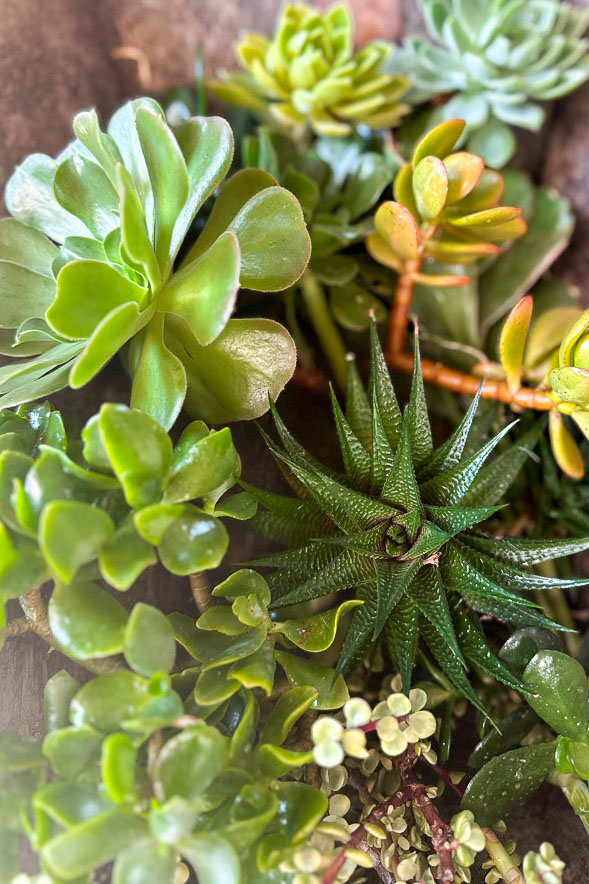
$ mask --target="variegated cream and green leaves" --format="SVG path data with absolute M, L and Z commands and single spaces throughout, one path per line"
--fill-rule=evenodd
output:
M 55 585 L 49 608 L 49 621 L 55 637 L 64 651 L 81 659 L 118 653 L 119 628 L 124 612 L 122 606 L 93 580 L 100 577 L 120 592 L 129 589 L 144 570 L 159 560 L 169 572 L 185 575 L 219 565 L 230 541 L 220 516 L 247 520 L 256 509 L 255 501 L 245 492 L 222 497 L 238 480 L 242 466 L 228 428 L 213 432 L 199 420 L 187 425 L 175 447 L 166 432 L 153 418 L 123 405 L 107 404 L 83 428 L 81 440 L 68 440 L 60 414 L 46 405 L 21 406 L 18 412 L 0 411 L 0 602 L 14 598 L 52 579 Z M 100 628 L 86 628 L 90 614 L 101 624 Z
M 79 114 L 74 121 L 75 141 L 55 160 L 40 154 L 30 155 L 7 183 L 6 202 L 13 218 L 0 221 L 3 352 L 22 358 L 0 370 L 0 404 L 6 407 L 39 398 L 66 386 L 83 387 L 121 348 L 132 380 L 131 404 L 170 428 L 184 403 L 191 414 L 215 423 L 258 416 L 266 410 L 268 394 L 276 397 L 293 372 L 296 356 L 293 341 L 283 326 L 267 319 L 230 319 L 240 286 L 271 292 L 290 286 L 303 272 L 311 249 L 300 206 L 294 196 L 261 170 L 244 170 L 221 185 L 204 228 L 178 264 L 177 259 L 197 212 L 223 181 L 233 157 L 233 137 L 229 125 L 220 118 L 195 117 L 183 122 L 173 133 L 160 107 L 152 99 L 138 99 L 123 106 L 111 119 L 107 134 L 101 131 L 94 111 Z
M 230 103 L 245 107 L 263 119 L 271 121 L 281 129 L 304 133 L 310 127 L 315 134 L 339 137 L 350 135 L 359 123 L 374 130 L 393 127 L 410 107 L 399 101 L 407 90 L 409 81 L 402 75 L 383 73 L 383 65 L 394 48 L 384 41 L 375 41 L 354 52 L 353 25 L 349 10 L 344 4 L 335 4 L 324 12 L 304 3 L 283 6 L 274 36 L 270 39 L 256 33 L 246 35 L 235 50 L 245 73 L 223 73 L 223 78 L 210 84 L 215 94 Z
M 433 44 L 417 36 L 407 37 L 401 49 L 390 57 L 386 70 L 406 74 L 414 85 L 407 99 L 419 104 L 441 93 L 448 94 L 449 100 L 436 106 L 428 116 L 429 125 L 444 119 L 463 117 L 467 123 L 468 149 L 483 156 L 488 165 L 498 168 L 506 164 L 515 151 L 516 139 L 510 127 L 515 126 L 537 131 L 545 120 L 545 111 L 539 103 L 556 99 L 578 88 L 589 76 L 588 40 L 583 38 L 589 19 L 587 11 L 560 0 L 419 0 L 419 5 Z
M 276 458 L 292 473 L 303 496 L 300 500 L 254 491 L 265 510 L 254 518 L 258 529 L 289 545 L 289 550 L 257 560 L 256 566 L 276 568 L 270 579 L 274 609 L 352 589 L 363 605 L 353 612 L 339 660 L 339 671 L 350 672 L 364 659 L 376 639 L 383 638 L 408 690 L 421 638 L 452 682 L 480 709 L 481 704 L 468 679 L 466 665 L 471 664 L 519 691 L 523 686 L 491 652 L 477 623 L 476 611 L 520 625 L 547 625 L 546 619 L 527 597 L 527 591 L 579 585 L 587 581 L 551 579 L 528 570 L 533 564 L 589 547 L 589 540 L 499 540 L 474 528 L 501 508 L 497 505 L 543 430 L 541 422 L 487 466 L 483 463 L 510 429 L 506 428 L 480 447 L 473 424 L 478 402 L 476 398 L 456 431 L 442 446 L 434 450 L 417 351 L 409 405 L 401 415 L 374 328 L 372 334 L 372 375 L 367 394 L 352 368 L 345 416 L 334 397 L 333 408 L 344 466 L 343 475 L 326 469 L 292 438 L 276 414 L 275 418 L 284 451 L 268 442 Z

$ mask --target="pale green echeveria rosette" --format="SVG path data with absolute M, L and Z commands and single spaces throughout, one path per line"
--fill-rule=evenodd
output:
M 225 101 L 247 108 L 260 117 L 286 130 L 304 132 L 308 126 L 318 135 L 337 137 L 349 135 L 358 124 L 374 129 L 388 128 L 397 124 L 410 107 L 398 101 L 409 88 L 405 76 L 383 72 L 383 65 L 394 47 L 379 40 L 366 45 L 357 52 L 353 52 L 353 23 L 347 6 L 338 3 L 323 12 L 311 6 L 300 4 L 285 4 L 272 39 L 256 33 L 245 35 L 236 48 L 237 57 L 245 71 L 240 73 L 221 72 L 222 78 L 209 84 L 214 93 Z
M 467 120 L 467 149 L 483 157 L 487 165 L 499 168 L 507 163 L 515 151 L 515 139 L 510 127 L 515 126 L 537 131 L 544 121 L 545 111 L 539 103 L 556 99 L 576 89 L 589 77 L 588 41 L 582 37 L 589 21 L 589 12 L 555 0 L 418 0 L 432 43 L 417 36 L 408 37 L 399 51 L 390 56 L 385 69 L 410 76 L 413 87 L 406 100 L 419 105 L 440 94 L 452 94 L 450 100 L 436 108 L 428 124 L 458 117 Z
M 284 327 L 268 319 L 231 319 L 240 286 L 259 291 L 277 291 L 290 286 L 304 271 L 311 248 L 299 202 L 268 173 L 245 169 L 223 183 L 233 157 L 233 135 L 228 123 L 219 117 L 187 119 L 172 132 L 157 102 L 144 98 L 129 102 L 114 114 L 105 133 L 100 130 L 95 111 L 80 113 L 74 120 L 75 141 L 55 160 L 39 153 L 28 157 L 8 182 L 5 201 L 13 217 L 0 221 L 0 284 L 3 300 L 1 349 L 7 354 L 26 358 L 0 369 L 0 405 L 5 408 L 42 397 L 68 385 L 76 389 L 86 384 L 122 348 L 132 380 L 131 404 L 170 428 L 184 403 L 192 415 L 213 423 L 257 417 L 267 409 L 268 397 L 276 398 L 292 374 L 296 359 L 294 343 Z M 199 209 L 218 187 L 216 200 L 199 237 L 178 266 L 178 254 Z

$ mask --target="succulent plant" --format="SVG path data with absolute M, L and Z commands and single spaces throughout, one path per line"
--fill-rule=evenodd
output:
M 399 166 L 399 158 L 373 137 L 368 144 L 358 138 L 318 138 L 311 147 L 303 151 L 287 136 L 260 128 L 257 136 L 244 139 L 243 150 L 244 166 L 264 168 L 300 200 L 311 239 L 311 257 L 305 273 L 285 295 L 287 316 L 296 343 L 300 363 L 306 368 L 314 368 L 313 352 L 298 322 L 299 315 L 309 320 L 328 358 L 332 374 L 339 386 L 345 389 L 347 371 L 345 357 L 347 349 L 337 327 L 358 332 L 367 329 L 373 315 L 378 322 L 386 317 L 386 309 L 380 297 L 388 297 L 394 282 L 393 275 L 370 259 L 362 247 L 365 236 L 374 229 L 371 213 Z
M 223 73 L 223 79 L 210 83 L 215 94 L 228 102 L 245 107 L 283 129 L 304 131 L 309 125 L 316 134 L 338 137 L 348 135 L 360 124 L 373 129 L 385 129 L 395 125 L 409 108 L 398 101 L 409 87 L 405 76 L 383 73 L 383 65 L 394 47 L 380 40 L 353 52 L 353 26 L 349 11 L 344 4 L 333 5 L 324 12 L 304 3 L 284 5 L 272 40 L 256 33 L 246 35 L 237 47 L 237 55 L 245 73 Z
M 225 553 L 229 538 L 219 516 L 244 519 L 252 516 L 256 502 L 244 492 L 220 499 L 237 482 L 242 467 L 228 428 L 212 431 L 200 420 L 188 425 L 174 448 L 168 435 L 150 416 L 122 405 L 106 404 L 82 429 L 82 442 L 68 441 L 59 413 L 46 405 L 22 406 L 16 413 L 0 412 L 0 539 L 2 550 L 0 593 L 2 601 L 19 596 L 51 579 L 56 583 L 49 607 L 49 624 L 61 647 L 78 658 L 100 657 L 119 650 L 124 609 L 110 594 L 91 581 L 98 576 L 120 591 L 127 590 L 144 570 L 159 559 L 170 572 L 183 575 L 218 566 Z M 88 615 L 104 614 L 105 623 L 98 632 L 88 628 Z
M 481 0 L 477 3 L 466 0 L 420 0 L 420 7 L 434 44 L 419 37 L 407 37 L 401 49 L 390 57 L 386 69 L 409 75 L 414 88 L 407 98 L 416 103 L 423 102 L 440 93 L 453 94 L 446 103 L 434 111 L 433 120 L 463 117 L 467 121 L 468 149 L 483 156 L 487 164 L 498 168 L 508 162 L 515 149 L 515 139 L 509 127 L 513 125 L 538 131 L 546 115 L 539 102 L 555 99 L 572 91 L 589 78 L 588 42 L 582 36 L 589 21 L 588 12 L 558 0 Z
M 122 348 L 133 381 L 131 403 L 170 428 L 184 403 L 192 414 L 216 422 L 255 417 L 266 410 L 269 391 L 275 397 L 294 371 L 295 348 L 285 328 L 267 319 L 230 319 L 240 285 L 267 292 L 288 287 L 302 274 L 311 250 L 301 210 L 294 196 L 267 174 L 247 169 L 229 179 L 221 188 L 203 230 L 177 267 L 176 259 L 198 210 L 224 179 L 233 157 L 233 135 L 223 119 L 198 117 L 184 121 L 173 133 L 156 101 L 138 98 L 115 113 L 105 134 L 100 131 L 95 111 L 79 114 L 73 122 L 77 139 L 55 160 L 37 153 L 26 159 L 6 185 L 6 203 L 14 218 L 0 221 L 0 279 L 6 302 L 2 317 L 4 353 L 22 358 L 0 370 L 1 404 L 6 407 L 45 396 L 65 386 L 82 387 Z
M 416 349 L 410 401 L 402 417 L 374 328 L 372 332 L 372 372 L 368 395 L 351 367 L 345 417 L 334 396 L 333 409 L 345 470 L 342 475 L 325 469 L 292 438 L 275 412 L 275 420 L 284 450 L 268 442 L 275 457 L 292 473 L 305 496 L 300 501 L 252 490 L 265 509 L 253 521 L 259 530 L 290 545 L 290 549 L 256 560 L 255 566 L 276 568 L 270 579 L 274 611 L 278 614 L 282 607 L 352 589 L 363 604 L 353 613 L 339 658 L 338 671 L 351 673 L 381 636 L 402 673 L 404 690 L 408 691 L 420 637 L 457 688 L 482 708 L 466 676 L 467 661 L 519 690 L 522 686 L 489 649 L 475 619 L 477 611 L 522 625 L 540 625 L 548 622 L 521 593 L 526 590 L 571 585 L 578 583 L 539 576 L 525 567 L 589 546 L 589 540 L 498 540 L 473 528 L 496 512 L 497 504 L 522 464 L 522 452 L 538 437 L 538 427 L 483 469 L 483 463 L 511 427 L 507 427 L 472 454 L 465 454 L 465 446 L 474 420 L 478 398 L 472 404 L 459 427 L 446 443 L 434 451 L 421 377 L 419 355 Z
M 393 189 L 395 201 L 386 201 L 377 209 L 374 220 L 375 232 L 368 235 L 365 247 L 376 261 L 399 271 L 409 262 L 416 262 L 411 277 L 414 282 L 451 286 L 467 284 L 469 277 L 462 274 L 432 275 L 419 273 L 420 262 L 425 258 L 448 264 L 469 264 L 481 257 L 499 254 L 499 244 L 522 236 L 527 231 L 521 208 L 498 205 L 504 186 L 502 177 L 496 172 L 485 168 L 482 158 L 467 152 L 451 152 L 466 127 L 463 120 L 457 119 L 442 123 L 427 133 L 414 149 L 412 161 L 403 166 L 396 176 Z
M 557 856 L 553 845 L 548 842 L 543 842 L 540 846 L 538 852 L 530 851 L 524 856 L 523 867 L 525 884 L 561 884 L 565 867 L 565 863 Z

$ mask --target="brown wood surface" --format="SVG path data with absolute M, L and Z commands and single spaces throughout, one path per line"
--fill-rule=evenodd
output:
M 232 64 L 232 45 L 242 29 L 270 30 L 281 0 L 48 0 L 0 0 L 0 186 L 17 163 L 30 151 L 58 152 L 71 137 L 71 117 L 80 109 L 95 105 L 105 119 L 119 103 L 149 87 L 155 91 L 191 81 L 194 46 L 200 41 L 209 73 Z M 568 279 L 585 288 L 589 267 L 589 87 L 585 87 L 561 104 L 556 113 L 555 125 L 531 141 L 537 157 L 530 164 L 537 173 L 545 166 L 545 178 L 568 194 L 581 221 L 572 253 L 560 262 Z M 0 655 L 0 730 L 42 736 L 42 687 L 49 676 L 64 665 L 64 659 L 32 635 L 9 641 Z M 513 816 L 510 828 L 522 850 L 533 848 L 546 837 L 555 842 L 560 855 L 570 863 L 565 880 L 568 884 L 589 882 L 589 853 L 583 831 L 555 790 L 543 790 L 531 820 L 523 809 Z M 364 40 L 376 37 L 395 39 L 400 32 L 403 8 L 407 30 L 413 32 L 421 28 L 415 0 L 353 0 L 359 36 Z M 292 429 L 320 455 L 333 450 L 332 440 L 325 428 L 326 410 L 322 401 L 290 391 L 281 399 Z M 130 593 L 118 597 L 130 605 L 138 598 L 156 603 L 166 611 L 195 612 L 186 579 L 173 578 L 154 567 Z M 254 427 L 245 424 L 234 427 L 234 435 L 243 460 L 245 479 L 271 488 L 281 481 Z M 128 390 L 122 370 L 115 362 L 99 381 L 77 393 L 53 397 L 57 405 L 75 405 L 84 420 L 106 399 L 125 399 Z M 234 529 L 230 554 L 220 575 L 225 574 L 231 561 L 246 561 L 253 553 L 253 538 L 242 525 Z M 112 56 L 122 47 L 130 47 L 143 63 Z M 81 670 L 69 661 L 66 668 L 83 677 Z

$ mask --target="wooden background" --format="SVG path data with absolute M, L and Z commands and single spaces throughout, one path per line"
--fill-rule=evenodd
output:
M 0 0 L 0 186 L 27 153 L 37 151 L 55 154 L 71 139 L 71 118 L 77 111 L 96 105 L 104 121 L 126 99 L 147 90 L 155 92 L 191 82 L 194 48 L 201 43 L 209 75 L 221 67 L 232 67 L 232 46 L 242 29 L 270 31 L 281 0 Z M 526 137 L 518 159 L 538 179 L 553 185 L 570 198 L 578 219 L 573 245 L 559 263 L 559 271 L 585 294 L 589 269 L 589 84 L 559 104 L 541 133 Z M 64 665 L 64 659 L 32 635 L 9 641 L 0 655 L 0 730 L 42 736 L 42 690 L 47 678 Z M 589 841 L 555 789 L 540 791 L 532 819 L 524 810 L 513 814 L 509 826 L 521 849 L 531 849 L 546 837 L 554 841 L 562 858 L 568 861 L 567 884 L 589 882 Z M 360 41 L 375 38 L 398 39 L 402 34 L 422 29 L 415 0 L 351 0 Z M 195 612 L 186 581 L 153 568 L 124 599 L 130 604 L 138 598 L 156 603 L 166 611 Z M 329 440 L 325 440 L 323 404 L 289 391 L 281 399 L 293 429 L 303 440 L 329 450 Z M 268 488 L 279 481 L 256 432 L 248 425 L 238 425 L 233 432 L 243 460 L 245 477 Z M 126 382 L 116 362 L 97 383 L 75 394 L 74 403 L 83 419 L 93 413 L 104 399 L 125 400 Z M 242 526 L 235 529 L 229 559 L 242 562 L 252 556 L 252 538 Z M 53 398 L 57 405 L 72 405 L 72 394 Z M 589 0 L 576 0 L 576 5 L 589 7 Z M 75 674 L 78 667 L 68 662 L 67 667 Z M 129 55 L 143 59 L 140 66 Z

